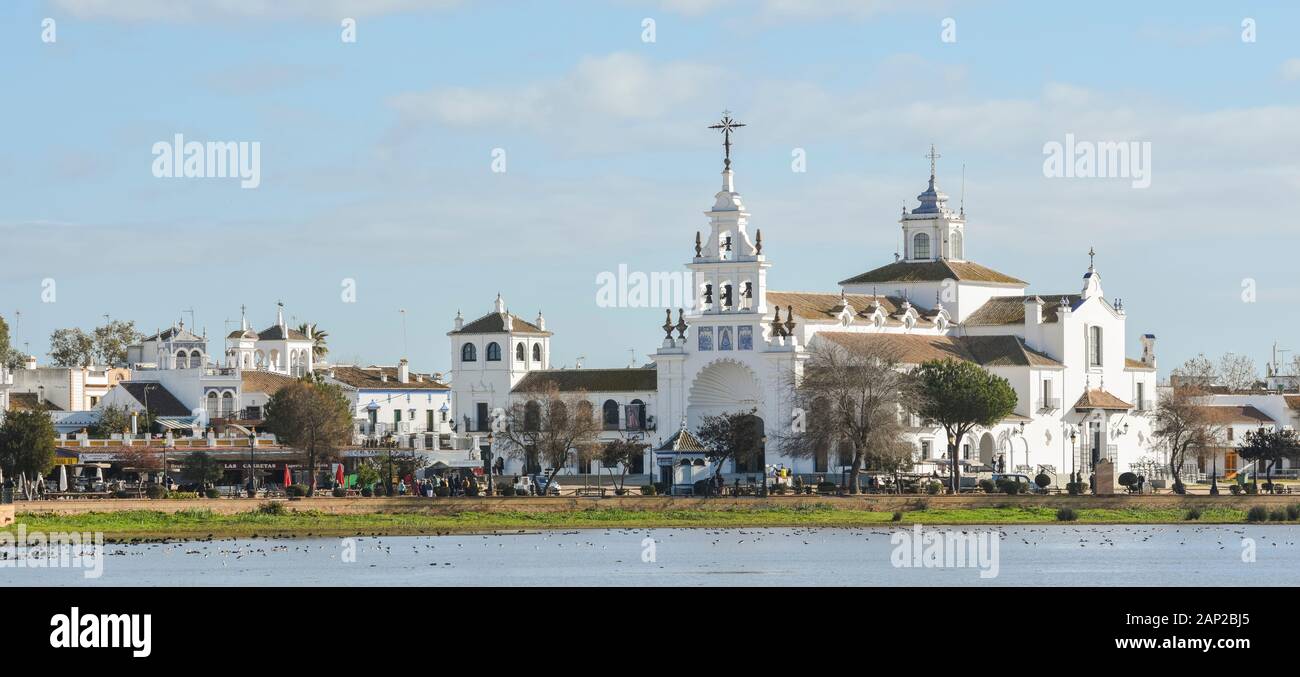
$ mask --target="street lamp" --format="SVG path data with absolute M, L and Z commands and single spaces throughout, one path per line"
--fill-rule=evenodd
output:
M 1076 463 L 1077 459 L 1077 452 L 1076 448 L 1077 432 L 1072 426 L 1070 431 L 1071 451 L 1071 455 L 1072 481 L 1077 484 L 1078 480 L 1077 473 L 1078 468 Z
M 257 436 L 256 438 L 255 428 L 251 428 L 248 436 L 250 455 L 248 493 L 248 498 L 255 498 L 256 487 L 255 478 L 255 451 Z
M 768 494 L 767 479 L 765 457 L 765 449 L 768 439 L 765 433 L 760 439 L 760 447 L 759 451 L 761 487 L 760 492 L 761 497 L 766 498 Z
M 483 458 L 485 469 L 487 476 L 487 488 L 488 496 L 493 495 L 494 489 L 492 461 L 493 461 L 493 455 L 492 451 L 495 438 L 493 431 L 489 431 L 487 437 L 487 447 L 483 453 Z
M 948 450 L 947 454 L 950 465 L 949 471 L 950 493 L 955 494 L 959 493 L 959 485 L 960 467 L 957 463 L 957 441 L 955 435 L 950 433 L 947 438 Z

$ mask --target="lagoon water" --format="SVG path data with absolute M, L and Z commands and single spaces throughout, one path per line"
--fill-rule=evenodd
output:
M 1106 585 L 1169 586 L 1300 585 L 1300 526 L 1126 526 L 1046 525 L 1017 527 L 946 527 L 925 530 L 997 536 L 996 576 L 981 577 L 990 567 L 898 567 L 900 559 L 913 564 L 912 550 L 897 552 L 891 537 L 897 532 L 916 533 L 906 528 L 798 528 L 590 530 L 471 535 L 229 540 L 156 544 L 106 544 L 102 577 L 88 580 L 80 569 L 0 568 L 0 586 L 158 585 L 411 586 L 499 585 L 516 586 L 810 585 L 814 586 L 979 585 L 987 586 Z M 1242 561 L 1253 549 L 1253 562 Z

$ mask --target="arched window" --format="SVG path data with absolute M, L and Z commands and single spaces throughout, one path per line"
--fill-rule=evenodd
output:
M 520 362 L 524 362 L 526 359 L 526 349 L 524 343 L 521 342 L 516 345 L 515 357 L 516 361 Z
M 629 404 L 627 411 L 627 429 L 632 430 L 642 430 L 645 426 L 645 405 L 643 401 L 639 399 L 633 399 Z
M 265 363 L 265 353 L 261 350 L 257 350 L 255 355 L 255 359 L 256 365 L 259 368 L 263 367 Z
M 219 401 L 217 392 L 213 391 L 208 393 L 207 398 L 207 407 L 209 416 L 215 417 L 219 415 L 218 403 Z
M 924 233 L 917 233 L 913 239 L 913 259 L 928 259 L 930 256 L 930 239 L 928 234 Z
M 1103 346 L 1102 342 L 1103 336 L 1102 327 L 1094 325 L 1089 327 L 1088 342 L 1089 367 L 1099 367 L 1103 365 Z
M 592 403 L 586 400 L 581 400 L 578 404 L 578 413 L 577 415 L 580 420 L 594 420 L 594 411 Z
M 190 367 L 195 368 L 202 367 L 203 363 L 202 354 L 197 349 L 190 352 Z
M 605 401 L 602 407 L 602 415 L 604 429 L 611 430 L 617 430 L 619 426 L 619 404 L 615 401 L 611 399 Z
M 467 343 L 462 346 L 462 362 L 472 362 L 477 361 L 476 347 L 471 343 Z
M 951 254 L 950 258 L 957 259 L 963 259 L 963 239 L 960 232 L 953 232 L 951 239 Z
M 227 391 L 223 393 L 221 398 L 220 415 L 224 417 L 229 417 L 233 415 L 234 411 L 234 400 L 232 392 Z
M 534 343 L 532 351 L 533 360 L 539 364 L 542 360 L 542 348 L 540 343 Z
M 524 422 L 524 427 L 525 431 L 535 432 L 540 430 L 540 404 L 534 400 L 525 403 Z
M 179 369 L 183 369 L 187 368 L 188 364 L 187 353 L 183 350 L 177 352 L 176 357 L 176 363 L 175 368 Z
M 485 357 L 486 361 L 501 361 L 501 349 L 499 344 L 495 342 L 492 342 L 487 345 Z

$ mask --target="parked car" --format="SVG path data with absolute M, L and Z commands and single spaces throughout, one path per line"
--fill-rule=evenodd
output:
M 530 495 L 551 495 L 556 496 L 560 495 L 562 488 L 558 482 L 551 482 L 549 487 L 545 475 L 537 474 L 535 475 L 525 475 L 520 477 L 518 482 L 514 483 L 515 492 Z
M 1014 481 L 1020 484 L 1020 493 L 1037 493 L 1039 490 L 1033 480 L 1026 475 L 1015 473 L 1008 473 L 1006 474 L 993 474 L 991 478 L 995 485 L 1004 479 Z

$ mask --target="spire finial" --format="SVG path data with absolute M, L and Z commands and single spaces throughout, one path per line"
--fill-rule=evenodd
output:
M 724 171 L 730 170 L 731 166 L 730 150 L 732 145 L 731 140 L 731 134 L 735 129 L 746 125 L 733 119 L 729 110 L 724 110 L 722 114 L 722 119 L 716 124 L 709 126 L 710 129 L 721 130 L 724 136 Z
M 1089 253 L 1090 261 L 1089 270 L 1093 270 L 1095 266 L 1095 248 L 1090 247 Z
M 932 185 L 936 177 L 936 160 L 942 156 L 936 152 L 933 142 L 930 146 L 930 151 L 926 156 L 930 161 L 930 180 Z

